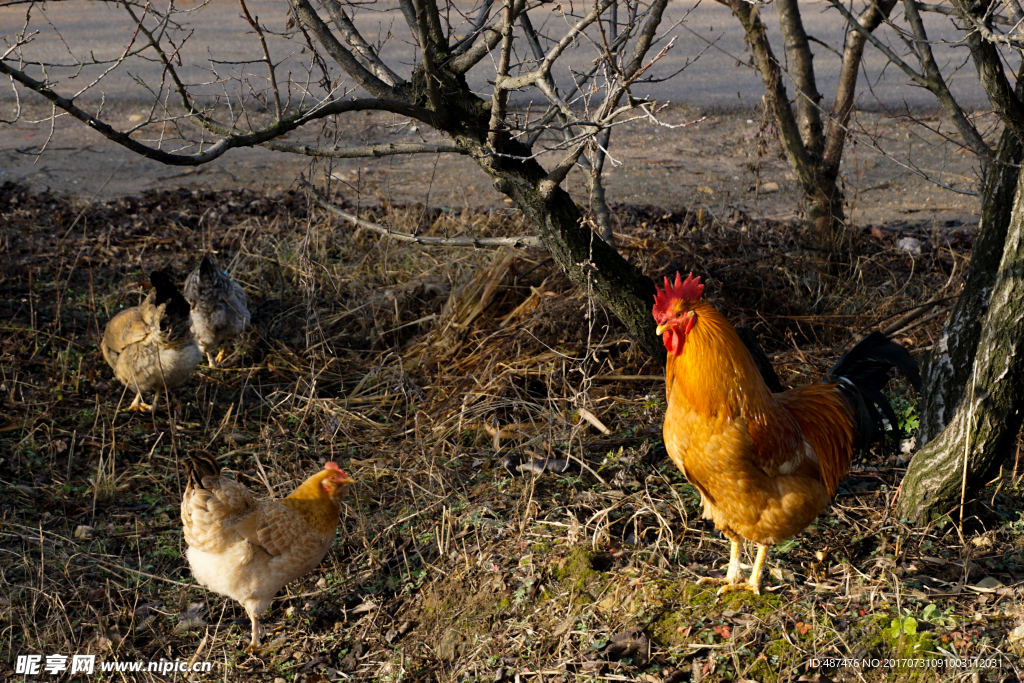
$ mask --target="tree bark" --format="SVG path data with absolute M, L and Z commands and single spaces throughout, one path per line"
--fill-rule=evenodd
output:
M 962 500 L 969 501 L 975 492 L 991 479 L 1008 454 L 1024 420 L 1024 313 L 1024 214 L 1024 176 L 1018 175 L 1011 216 L 1002 253 L 988 299 L 988 308 L 981 317 L 977 349 L 958 409 L 940 434 L 916 454 L 901 487 L 898 515 L 922 523 L 956 512 Z
M 995 112 L 1005 124 L 996 156 L 986 167 L 983 190 L 983 210 L 964 289 L 925 364 L 917 452 L 902 483 L 898 515 L 922 522 L 950 513 L 988 482 L 1008 453 L 1024 419 L 1024 360 L 1020 359 L 1024 344 L 1024 289 L 1019 285 L 1024 265 L 1024 179 L 1018 167 L 1024 155 L 1021 139 L 1024 134 L 1024 65 L 1018 75 L 1016 92 L 1009 86 L 997 50 L 973 32 L 966 36 L 980 81 Z
M 982 317 L 988 308 L 993 285 L 1002 256 L 1012 213 L 1015 208 L 1014 199 L 1022 156 L 1022 145 L 1012 130 L 1004 129 L 995 158 L 987 167 L 981 217 L 963 290 L 923 366 L 922 381 L 922 397 L 919 405 L 920 425 L 916 436 L 918 448 L 923 448 L 939 435 L 957 412 L 969 383 L 982 326 Z M 907 477 L 912 479 L 917 468 L 913 465 Z
M 666 359 L 666 351 L 661 339 L 656 333 L 651 311 L 654 302 L 655 288 L 653 281 L 585 225 L 579 208 L 565 190 L 544 179 L 545 175 L 539 165 L 528 162 L 513 165 L 506 163 L 498 169 L 484 167 L 495 180 L 495 187 L 511 198 L 528 219 L 554 260 L 573 283 L 589 288 L 598 299 L 612 311 L 647 351 L 663 365 Z

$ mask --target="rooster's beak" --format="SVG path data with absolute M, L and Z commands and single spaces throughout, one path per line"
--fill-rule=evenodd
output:
M 669 328 L 667 325 L 658 325 L 657 329 L 656 330 L 656 334 L 660 336 L 667 332 Z

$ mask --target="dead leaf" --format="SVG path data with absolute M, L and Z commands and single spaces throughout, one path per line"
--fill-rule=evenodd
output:
M 651 647 L 651 642 L 640 627 L 632 627 L 614 636 L 604 650 L 605 657 L 611 661 L 618 661 L 629 657 L 635 666 L 645 667 L 650 657 Z
M 998 591 L 998 589 L 1004 587 L 1003 583 L 993 577 L 985 577 L 973 586 L 968 586 L 969 589 L 982 593 L 994 593 Z

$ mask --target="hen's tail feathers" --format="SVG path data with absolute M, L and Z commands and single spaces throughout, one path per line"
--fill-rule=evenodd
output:
M 214 278 L 218 273 L 217 265 L 213 258 L 208 254 L 204 254 L 199 270 L 201 275 L 205 278 Z
M 921 378 L 917 364 L 904 347 L 892 341 L 880 332 L 874 331 L 841 356 L 826 376 L 827 381 L 837 384 L 853 408 L 859 436 L 859 448 L 865 452 L 875 441 L 881 441 L 884 449 L 888 450 L 897 445 L 902 437 L 896 413 L 882 391 L 889 379 L 889 368 L 896 368 L 919 393 L 921 388 Z M 886 420 L 891 428 L 887 431 L 884 426 Z
M 204 283 L 209 286 L 224 288 L 226 289 L 231 287 L 232 281 L 229 275 L 224 271 L 220 269 L 215 259 L 208 254 L 205 254 L 198 269 L 200 282 Z
M 185 329 L 190 329 L 190 305 L 175 285 L 173 279 L 165 271 L 155 271 L 150 276 L 150 282 L 156 290 L 156 305 L 166 304 L 161 322 L 161 329 L 168 331 L 175 327 L 182 327 L 183 322 Z
M 184 463 L 184 467 L 188 484 L 197 489 L 205 488 L 202 483 L 202 480 L 207 477 L 214 477 L 219 476 L 221 469 L 219 465 L 212 456 L 204 453 L 193 453 Z

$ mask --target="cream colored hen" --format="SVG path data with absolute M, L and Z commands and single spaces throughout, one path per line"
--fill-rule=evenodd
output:
M 285 498 L 278 500 L 259 500 L 243 485 L 221 475 L 219 466 L 210 456 L 194 454 L 184 463 L 188 481 L 181 505 L 181 516 L 188 549 L 186 553 L 193 575 L 200 584 L 217 593 L 238 601 L 248 613 L 252 626 L 251 652 L 259 649 L 259 615 L 269 607 L 274 597 L 287 583 L 308 573 L 320 563 L 334 540 L 342 503 L 353 480 L 333 462 L 327 462 L 323 470 L 309 478 Z

